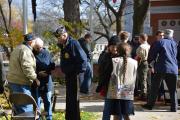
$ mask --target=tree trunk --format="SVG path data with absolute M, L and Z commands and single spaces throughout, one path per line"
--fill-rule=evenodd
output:
M 138 34 L 143 33 L 144 29 L 143 30 L 144 22 L 144 21 L 146 17 L 149 6 L 149 0 L 134 0 L 134 8 L 133 23 L 133 37 L 136 35 L 140 35 Z
M 122 16 L 118 16 L 117 18 L 116 16 L 116 32 L 117 36 L 122 29 L 122 23 L 121 19 L 122 21 Z
M 80 13 L 79 4 L 79 0 L 64 0 L 63 8 L 64 10 L 64 20 L 72 24 L 73 29 L 72 33 L 78 35 L 79 37 L 81 32 L 80 27 L 77 26 L 80 25 L 81 21 L 80 20 Z
M 11 52 L 13 49 L 12 40 L 10 34 L 10 32 L 8 28 L 6 19 L 2 8 L 2 6 L 0 3 L 0 13 L 3 19 L 4 25 L 5 30 L 8 35 L 9 39 L 9 41 L 8 41 L 10 44 Z M 10 56 L 10 54 L 8 50 L 7 46 L 4 45 L 4 48 L 6 48 L 5 51 L 7 55 L 8 59 Z M 10 16 L 9 18 L 11 18 Z M 11 4 L 10 3 L 10 5 L 11 5 Z M 10 10 L 11 10 L 11 9 L 10 8 Z M 10 11 L 10 13 L 11 13 L 11 12 Z
M 118 36 L 119 32 L 123 29 L 123 24 L 124 24 L 122 20 L 123 13 L 126 6 L 126 0 L 121 0 L 121 3 L 118 11 L 115 16 L 116 16 L 116 31 Z

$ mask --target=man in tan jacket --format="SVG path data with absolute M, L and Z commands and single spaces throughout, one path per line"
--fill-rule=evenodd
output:
M 33 47 L 34 47 L 36 39 L 34 35 L 30 33 L 31 34 L 28 34 L 24 35 L 24 40 L 23 44 L 20 45 L 15 48 L 11 54 L 10 59 L 9 67 L 9 71 L 7 77 L 10 87 L 10 88 L 12 91 L 13 92 L 25 93 L 26 94 L 31 95 L 31 87 L 32 83 L 38 86 L 41 84 L 37 78 L 36 71 L 36 63 L 35 58 L 32 52 Z M 25 112 L 32 111 L 32 106 L 28 105 L 24 106 L 15 106 L 17 111 L 16 115 L 17 114 Z M 21 97 L 20 99 L 22 99 Z

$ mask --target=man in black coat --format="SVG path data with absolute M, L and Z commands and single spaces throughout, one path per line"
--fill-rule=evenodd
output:
M 93 73 L 91 65 L 91 60 L 92 56 L 91 53 L 91 49 L 90 44 L 92 37 L 91 35 L 87 33 L 83 38 L 81 38 L 78 40 L 82 48 L 86 54 L 87 56 L 87 67 L 85 72 L 81 73 L 80 73 L 79 77 L 80 81 L 80 92 L 83 93 L 88 94 L 90 89 L 90 87 L 92 80 L 92 75 Z

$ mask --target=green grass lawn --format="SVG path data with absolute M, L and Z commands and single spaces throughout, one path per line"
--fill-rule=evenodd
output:
M 90 112 L 81 112 L 81 120 L 97 120 L 100 116 L 99 117 L 98 113 Z M 65 120 L 65 113 L 63 112 L 57 112 L 53 113 L 53 120 Z M 6 120 L 5 117 L 0 117 L 0 120 Z M 10 114 L 8 117 L 9 119 L 10 120 Z
M 96 120 L 100 117 L 97 113 L 91 112 L 81 112 L 81 120 Z M 65 120 L 65 113 L 63 112 L 56 112 L 58 113 L 53 113 L 53 120 Z

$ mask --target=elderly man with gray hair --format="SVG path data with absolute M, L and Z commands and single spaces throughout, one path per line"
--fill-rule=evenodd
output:
M 37 38 L 35 44 L 33 51 L 34 55 L 36 59 L 36 71 L 38 80 L 40 80 L 40 85 L 37 89 L 37 87 L 32 87 L 32 92 L 33 96 L 35 99 L 40 110 L 41 108 L 41 98 L 42 98 L 44 105 L 44 109 L 47 114 L 46 115 L 46 120 L 52 120 L 51 98 L 52 96 L 52 87 L 53 85 L 52 80 L 51 71 L 55 69 L 55 64 L 52 59 L 52 57 L 50 53 L 47 49 L 43 48 L 44 44 L 44 42 L 39 38 Z
M 155 103 L 160 85 L 163 80 L 165 80 L 166 83 L 170 94 L 171 105 L 170 110 L 172 112 L 176 112 L 178 107 L 177 92 L 177 82 L 178 70 L 177 57 L 176 59 L 177 53 L 177 45 L 174 39 L 173 40 L 173 35 L 174 31 L 170 29 L 166 29 L 165 31 L 164 29 L 164 38 L 154 44 L 152 48 L 149 52 L 148 61 L 149 65 L 152 61 L 156 61 L 154 68 L 155 73 L 153 78 L 151 82 L 151 91 L 150 93 L 151 95 L 146 105 L 141 106 L 146 109 L 152 110 L 152 109 L 155 104 Z

